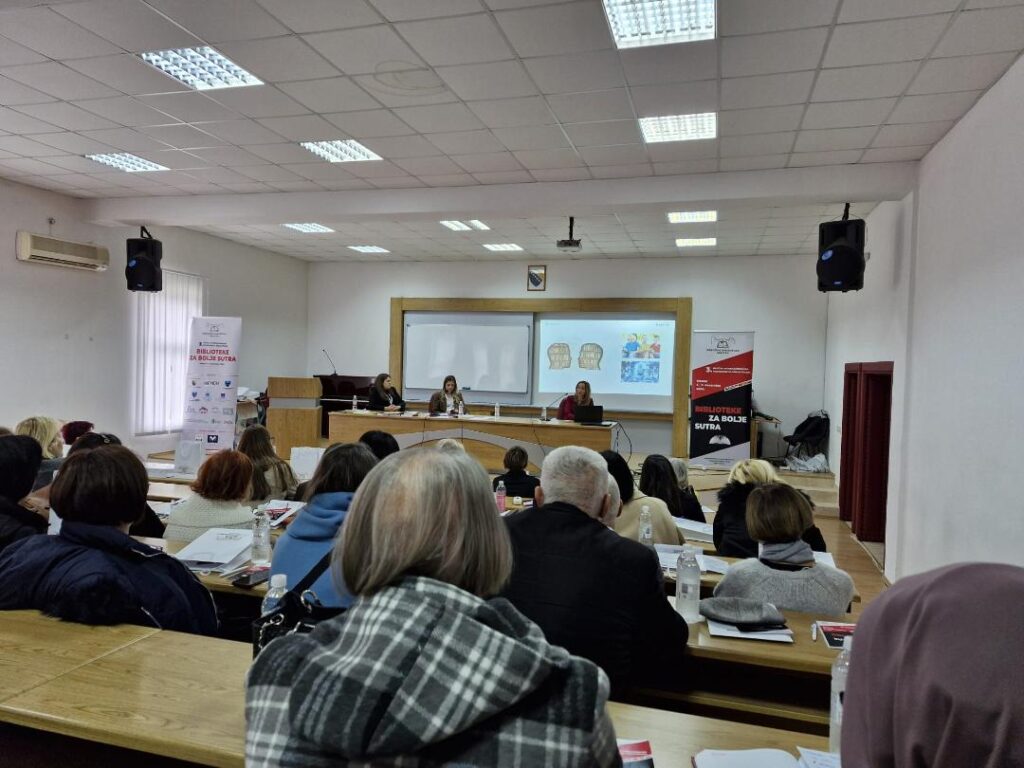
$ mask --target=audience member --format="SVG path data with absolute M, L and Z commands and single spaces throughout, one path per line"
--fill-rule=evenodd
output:
M 276 500 L 288 498 L 294 494 L 298 485 L 298 480 L 290 465 L 276 454 L 272 436 L 266 427 L 259 425 L 253 425 L 246 428 L 239 439 L 237 450 L 247 456 L 253 462 L 252 501 L 260 502 L 272 499 Z
M 689 519 L 700 522 L 706 522 L 700 503 L 692 496 L 685 498 L 679 488 L 676 472 L 665 456 L 653 454 L 647 457 L 643 463 L 639 483 L 639 490 L 649 496 L 661 499 L 666 505 L 672 517 Z
M 439 450 L 459 453 L 457 452 L 465 453 L 465 449 L 463 445 L 459 440 L 452 438 L 443 438 L 437 442 L 436 448 Z
M 747 530 L 747 497 L 760 484 L 782 482 L 770 462 L 759 459 L 738 461 L 731 469 L 726 485 L 718 491 L 719 507 L 713 522 L 713 540 L 718 554 L 729 557 L 750 558 L 758 556 L 758 546 Z M 822 532 L 814 525 L 812 513 L 811 525 L 801 536 L 815 551 L 827 551 Z M 807 497 L 808 502 L 813 510 L 813 505 Z
M 295 586 L 329 553 L 349 511 L 355 492 L 367 474 L 377 462 L 369 448 L 361 443 L 333 445 L 324 453 L 308 485 L 305 506 L 299 511 L 278 540 L 274 550 L 271 574 L 282 573 L 287 575 L 289 586 Z M 348 607 L 354 600 L 340 581 L 336 589 L 328 570 L 310 587 L 323 605 L 331 607 Z
M 22 502 L 31 491 L 42 459 L 42 452 L 38 442 L 27 436 L 0 436 L 0 553 L 12 542 L 31 535 L 47 533 L 48 517 L 39 511 L 25 507 Z
M 389 433 L 379 430 L 371 430 L 366 432 L 359 438 L 359 442 L 367 445 L 378 460 L 382 460 L 393 453 L 397 453 L 400 449 L 397 441 L 395 437 Z
M 250 528 L 253 518 L 251 506 L 247 503 L 251 496 L 253 465 L 248 456 L 232 450 L 218 452 L 206 459 L 200 467 L 196 481 L 191 487 L 194 494 L 172 505 L 165 535 L 170 540 L 192 541 L 210 528 Z
M 370 387 L 368 401 L 368 411 L 379 411 L 396 412 L 405 410 L 406 404 L 398 391 L 393 385 L 392 379 L 388 373 L 380 373 Z
M 54 418 L 42 416 L 28 417 L 15 426 L 15 434 L 31 437 L 40 444 L 43 459 L 31 491 L 36 491 L 49 485 L 53 480 L 54 472 L 59 469 L 63 458 L 63 444 L 60 434 L 60 423 Z
M 495 491 L 499 481 L 504 482 L 507 495 L 511 497 L 519 496 L 525 499 L 532 499 L 536 488 L 540 482 L 539 478 L 530 476 L 526 470 L 529 461 L 527 451 L 522 447 L 517 445 L 508 449 L 503 458 L 503 462 L 506 472 L 493 480 L 492 486 Z
M 621 695 L 633 686 L 655 683 L 660 687 L 679 684 L 688 633 L 687 625 L 667 601 L 659 560 L 650 549 L 612 532 L 601 521 L 609 515 L 608 465 L 600 455 L 589 449 L 569 445 L 552 450 L 543 461 L 540 484 L 535 495 L 538 506 L 504 517 L 511 536 L 514 556 L 513 574 L 504 594 L 518 609 L 540 626 L 548 640 L 598 664 L 609 675 L 613 695 Z
M 321 623 L 311 635 L 292 635 L 273 642 L 257 657 L 247 679 L 246 764 L 250 767 L 358 762 L 362 764 L 527 766 L 551 764 L 554 755 L 563 767 L 619 764 L 613 729 L 605 710 L 608 681 L 594 665 L 548 643 L 541 631 L 503 599 L 490 599 L 507 579 L 512 563 L 508 536 L 497 513 L 485 471 L 467 454 L 418 449 L 390 456 L 370 471 L 357 494 L 337 544 L 335 565 L 358 600 L 344 615 Z
M 812 548 L 800 537 L 810 524 L 812 512 L 806 497 L 797 490 L 783 483 L 766 483 L 752 489 L 747 501 L 746 522 L 749 532 L 760 544 L 760 555 L 732 565 L 714 591 L 715 596 L 751 598 L 774 604 L 779 609 L 841 617 L 846 611 L 855 593 L 853 581 L 845 572 L 831 566 L 815 562 Z
M 684 516 L 695 520 L 699 519 L 706 522 L 706 517 L 703 506 L 697 493 L 688 480 L 688 467 L 684 459 L 676 457 L 669 457 L 669 461 L 675 474 L 684 507 L 691 510 L 690 514 Z M 700 514 L 700 519 L 695 515 Z
M 87 421 L 78 420 L 66 422 L 60 429 L 64 445 L 71 447 L 79 437 L 90 432 L 94 431 L 94 424 Z
M 844 766 L 902 768 L 999 768 L 1024 765 L 1024 700 L 1019 649 L 1024 645 L 1024 625 L 1020 613 L 1024 598 L 1024 568 L 994 563 L 956 564 L 902 579 L 869 604 L 858 621 L 844 699 L 841 758 Z
M 6 427 L 0 426 L 0 436 L 9 436 L 13 434 L 12 430 Z
M 8 546 L 0 555 L 0 610 L 36 609 L 65 620 L 89 624 L 130 623 L 192 633 L 213 634 L 217 627 L 216 613 L 211 595 L 178 560 L 131 538 L 126 532 L 145 509 L 148 480 L 143 463 L 129 450 L 118 445 L 77 452 L 66 460 L 52 487 L 51 500 L 64 519 L 58 536 L 29 536 Z
M 614 530 L 614 526 L 615 522 L 621 513 L 622 505 L 620 492 L 617 480 L 609 473 L 607 477 L 609 502 L 606 510 L 598 519 L 608 527 Z
M 651 497 L 637 490 L 634 483 L 633 474 L 624 458 L 615 451 L 607 450 L 599 454 L 605 459 L 608 472 L 616 479 L 622 504 L 622 509 L 614 524 L 615 531 L 621 536 L 635 541 L 639 541 L 639 523 L 642 510 L 647 507 L 651 515 L 653 538 L 654 543 L 676 545 L 685 543 L 685 536 L 676 525 L 664 501 Z

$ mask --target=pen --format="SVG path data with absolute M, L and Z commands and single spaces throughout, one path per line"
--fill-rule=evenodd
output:
M 812 623 L 811 632 L 812 642 L 815 642 L 817 637 L 817 622 Z

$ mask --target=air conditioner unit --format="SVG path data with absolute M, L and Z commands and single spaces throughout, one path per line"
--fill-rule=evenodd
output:
M 104 247 L 60 240 L 51 237 L 23 231 L 17 231 L 16 258 L 21 261 L 94 271 L 105 271 L 109 264 L 109 251 Z

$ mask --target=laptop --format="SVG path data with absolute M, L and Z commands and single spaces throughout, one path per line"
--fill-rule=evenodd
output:
M 603 425 L 603 406 L 589 406 L 577 405 L 575 409 L 574 421 L 582 425 L 599 426 Z

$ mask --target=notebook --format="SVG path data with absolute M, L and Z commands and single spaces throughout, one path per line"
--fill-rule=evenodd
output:
M 840 758 L 838 754 L 824 752 L 798 747 L 800 757 L 796 758 L 786 751 L 775 749 L 729 750 L 703 750 L 692 758 L 693 768 L 841 768 Z
M 792 630 L 786 629 L 745 632 L 732 625 L 708 619 L 707 623 L 709 634 L 715 637 L 724 637 L 737 639 L 756 640 L 790 644 L 794 642 Z
M 239 529 L 211 528 L 181 549 L 175 556 L 185 565 L 192 570 L 215 572 L 225 572 L 233 569 L 250 558 L 253 535 L 251 530 Z
M 675 523 L 678 528 L 682 530 L 687 540 L 709 543 L 713 543 L 713 529 L 711 524 L 691 520 L 682 518 L 675 518 Z

